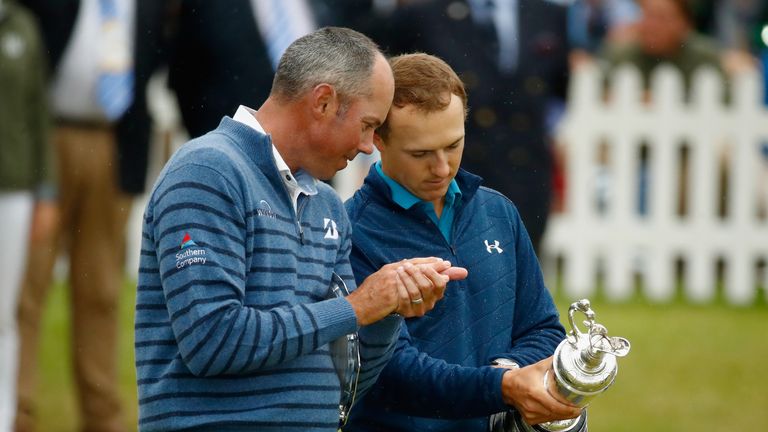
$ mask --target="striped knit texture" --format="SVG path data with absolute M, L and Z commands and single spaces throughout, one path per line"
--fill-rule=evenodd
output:
M 329 351 L 328 343 L 358 329 L 356 318 L 348 300 L 334 298 L 329 289 L 332 271 L 338 273 L 352 290 L 356 287 L 349 263 L 350 225 L 341 202 L 330 187 L 319 182 L 317 196 L 302 196 L 295 212 L 275 165 L 269 137 L 225 116 L 217 130 L 188 143 L 175 154 L 160 174 L 145 212 L 136 305 L 135 346 L 139 402 L 139 431 L 164 431 L 197 428 L 201 430 L 336 431 L 340 385 Z M 365 362 L 362 377 L 375 377 L 391 355 L 401 319 L 389 318 L 360 330 Z

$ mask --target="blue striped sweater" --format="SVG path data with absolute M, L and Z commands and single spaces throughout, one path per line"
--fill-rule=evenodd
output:
M 332 271 L 340 274 L 352 290 L 356 286 L 349 262 L 351 227 L 341 202 L 330 187 L 320 182 L 318 195 L 300 197 L 296 211 L 276 169 L 269 137 L 225 116 L 217 129 L 184 145 L 170 160 L 157 180 L 145 212 L 136 304 L 135 345 L 140 431 L 196 430 L 333 431 L 337 426 L 340 385 L 329 351 L 329 342 L 359 328 L 349 301 L 333 297 L 329 290 Z M 400 318 L 392 317 L 360 329 L 363 364 L 360 380 L 360 392 L 372 384 L 393 350 Z

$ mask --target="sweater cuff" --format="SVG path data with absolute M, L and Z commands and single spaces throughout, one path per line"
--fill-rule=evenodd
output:
M 511 408 L 504 401 L 502 390 L 502 383 L 503 375 L 510 369 L 495 367 L 490 367 L 491 371 L 487 374 L 486 378 L 488 384 L 486 388 L 491 389 L 487 396 L 489 398 L 486 402 L 488 406 L 493 408 L 493 412 L 498 412 L 505 411 Z
M 328 330 L 334 337 L 338 337 L 342 335 L 354 333 L 357 329 L 357 319 L 351 304 L 344 298 L 335 298 L 320 302 L 305 305 L 312 311 L 319 330 Z
M 365 333 L 365 342 L 368 344 L 375 344 L 377 345 L 388 344 L 396 340 L 399 335 L 400 330 L 400 326 L 403 322 L 402 316 L 395 314 L 391 314 L 374 323 L 368 325 L 361 328 L 361 332 Z

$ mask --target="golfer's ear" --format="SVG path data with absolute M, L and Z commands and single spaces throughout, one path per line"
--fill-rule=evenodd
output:
M 312 103 L 313 113 L 317 116 L 326 116 L 330 114 L 335 116 L 339 105 L 338 95 L 334 87 L 325 83 L 320 83 L 312 91 Z

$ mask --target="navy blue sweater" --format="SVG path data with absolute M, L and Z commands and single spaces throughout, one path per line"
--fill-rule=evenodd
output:
M 319 183 L 317 196 L 300 196 L 296 212 L 277 170 L 269 137 L 227 117 L 216 130 L 183 146 L 168 163 L 158 178 L 145 213 L 136 306 L 135 341 L 140 431 L 201 430 L 336 431 L 340 386 L 328 343 L 358 328 L 353 308 L 345 298 L 335 298 L 328 288 L 333 271 L 342 276 L 353 290 L 355 286 L 349 261 L 351 245 L 350 225 L 340 199 L 329 186 Z M 365 361 L 361 374 L 362 388 L 373 382 L 394 348 L 401 318 L 391 317 L 359 330 Z
M 504 370 L 488 366 L 494 358 L 510 358 L 524 366 L 550 356 L 565 334 L 550 294 L 544 284 L 538 262 L 517 210 L 509 200 L 496 191 L 480 186 L 481 178 L 460 169 L 456 178 L 463 195 L 457 211 L 450 242 L 446 241 L 437 227 L 417 205 L 406 211 L 393 201 L 388 187 L 372 167 L 363 186 L 345 205 L 354 228 L 351 260 L 356 279 L 362 280 L 384 263 L 417 256 L 437 256 L 469 269 L 468 279 L 450 283 L 443 299 L 424 317 L 405 321 L 393 357 L 381 374 L 374 388 L 352 411 L 352 418 L 344 431 L 488 431 L 488 415 L 506 409 L 501 392 L 501 381 Z

